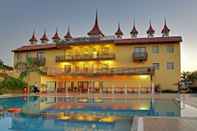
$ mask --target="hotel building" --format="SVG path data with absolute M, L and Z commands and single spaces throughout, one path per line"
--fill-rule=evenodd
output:
M 72 36 L 69 27 L 64 39 L 61 39 L 57 30 L 52 38 L 53 42 L 48 43 L 49 39 L 45 31 L 43 35 L 40 39 L 41 43 L 39 44 L 34 32 L 29 44 L 13 50 L 14 54 L 14 64 L 16 69 L 20 71 L 26 68 L 26 64 L 21 64 L 26 62 L 27 58 L 32 58 L 39 66 L 39 68 L 43 70 L 44 74 L 33 72 L 26 78 L 29 85 L 38 84 L 41 91 L 53 92 L 55 91 L 60 92 L 64 92 L 68 91 L 73 92 L 86 92 L 90 91 L 97 92 L 111 92 L 109 91 L 122 92 L 126 91 L 129 92 L 148 92 L 152 86 L 159 88 L 162 90 L 177 90 L 177 84 L 179 80 L 181 68 L 180 65 L 180 43 L 183 39 L 179 36 L 169 36 L 170 29 L 167 26 L 166 21 L 161 32 L 162 36 L 156 37 L 154 36 L 155 30 L 151 24 L 151 22 L 147 31 L 147 36 L 142 38 L 138 38 L 138 31 L 135 24 L 133 26 L 130 33 L 132 37 L 128 38 L 123 38 L 123 33 L 119 24 L 114 36 L 107 36 L 103 34 L 99 26 L 97 13 L 96 15 L 95 22 L 92 29 L 87 33 L 88 37 L 80 37 L 76 38 Z

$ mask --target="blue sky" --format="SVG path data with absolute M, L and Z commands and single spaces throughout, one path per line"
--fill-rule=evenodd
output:
M 137 28 L 139 31 L 141 37 L 145 35 L 148 25 L 150 19 L 158 37 L 163 26 L 163 20 L 166 16 L 168 26 L 171 30 L 171 35 L 179 35 L 183 36 L 183 42 L 181 46 L 182 58 L 182 70 L 197 70 L 197 62 L 195 56 L 197 56 L 197 16 L 197 0 L 0 0 L 0 57 L 6 64 L 12 65 L 13 55 L 10 50 L 28 43 L 28 41 L 32 34 L 32 32 L 35 28 L 38 39 L 42 34 L 44 29 L 46 29 L 49 36 L 51 37 L 57 27 L 62 36 L 64 35 L 68 25 L 70 25 L 72 35 L 76 37 L 79 36 L 85 36 L 92 26 L 94 20 L 96 8 L 98 9 L 99 17 L 99 22 L 102 30 L 105 35 L 112 35 L 116 31 L 118 22 L 120 22 L 123 31 L 126 37 L 129 37 L 129 33 L 131 29 L 133 20 L 135 18 Z

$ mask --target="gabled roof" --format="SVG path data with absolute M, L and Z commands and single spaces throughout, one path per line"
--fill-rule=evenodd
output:
M 99 27 L 98 20 L 98 15 L 96 10 L 96 15 L 95 22 L 93 27 L 87 34 L 90 36 L 104 36 L 104 35 L 101 31 Z

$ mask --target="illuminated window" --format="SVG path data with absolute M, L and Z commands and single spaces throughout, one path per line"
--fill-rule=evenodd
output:
M 167 62 L 167 66 L 166 64 L 168 70 L 173 70 L 174 68 L 174 63 L 172 62 Z
M 101 50 L 101 52 L 105 54 L 105 53 L 109 53 L 109 47 L 102 47 Z
M 166 49 L 168 53 L 174 53 L 174 46 L 170 45 L 168 45 Z
M 153 46 L 152 49 L 152 53 L 157 54 L 159 53 L 159 46 Z
M 67 73 L 71 72 L 71 65 L 65 65 L 64 67 L 65 73 Z
M 155 70 L 159 70 L 160 68 L 160 63 L 153 63 L 153 67 Z

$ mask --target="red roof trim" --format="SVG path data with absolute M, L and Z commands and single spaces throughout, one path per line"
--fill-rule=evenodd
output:
M 87 42 L 79 42 L 68 44 L 63 44 L 59 45 L 53 44 L 41 44 L 35 45 L 23 46 L 14 50 L 11 51 L 16 52 L 24 52 L 29 51 L 42 50 L 57 49 L 61 49 L 67 47 L 69 47 L 71 45 L 79 45 L 96 44 L 108 43 L 107 42 L 113 43 L 117 45 L 124 45 L 141 44 L 158 44 L 165 43 L 163 44 L 173 43 L 182 42 L 182 37 L 178 36 L 171 36 L 169 37 L 161 37 L 145 38 L 126 39 L 110 40 L 102 40 L 91 42 L 93 41 Z
M 42 45 L 44 44 L 38 44 L 40 45 L 35 45 L 23 46 L 14 50 L 11 51 L 14 52 L 22 52 L 31 51 L 40 50 L 55 49 L 57 48 L 56 44 L 48 44 Z
M 161 37 L 145 38 L 141 38 L 129 39 L 125 39 L 115 40 L 115 44 L 120 45 L 136 44 L 150 44 L 148 43 L 153 44 L 168 43 L 173 43 L 182 42 L 182 37 L 178 36 L 173 36 L 169 37 Z

